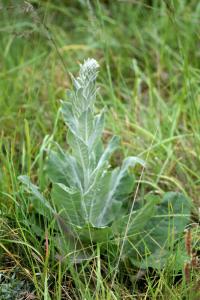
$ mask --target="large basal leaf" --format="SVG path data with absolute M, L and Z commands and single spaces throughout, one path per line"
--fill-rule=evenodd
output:
M 104 171 L 106 172 L 99 172 L 96 177 L 95 181 L 91 187 L 84 195 L 84 200 L 88 214 L 88 222 L 89 222 L 95 227 L 105 227 L 109 222 L 115 218 L 115 215 L 111 214 L 111 210 L 109 216 L 109 221 L 105 218 L 102 223 L 98 222 L 99 217 L 104 209 L 105 204 L 105 200 L 106 200 L 110 191 L 110 187 L 112 172 L 108 172 Z M 121 202 L 117 202 L 117 207 L 114 208 L 118 210 L 121 206 Z
M 141 267 L 162 268 L 174 247 L 175 243 L 180 236 L 183 232 L 186 225 L 188 224 L 190 217 L 191 202 L 182 194 L 178 193 L 169 192 L 168 194 L 167 192 L 159 205 L 157 205 L 157 210 L 154 216 L 150 219 L 146 225 L 142 234 L 138 236 L 138 242 L 134 244 L 134 248 L 130 247 L 127 253 L 130 257 L 133 257 L 132 261 L 139 260 L 141 263 Z
M 105 246 L 104 244 L 108 242 L 113 236 L 113 232 L 111 227 L 107 227 L 97 228 L 93 226 L 89 223 L 87 223 L 81 228 L 77 228 L 77 232 L 79 236 L 79 237 L 83 242 L 90 243 L 95 242 L 93 243 L 99 242 L 97 243 L 102 243 L 103 246 Z
M 39 191 L 38 187 L 32 183 L 31 182 L 28 176 L 24 175 L 22 175 L 18 177 L 19 181 L 24 185 L 27 191 L 33 195 L 36 199 L 40 201 L 41 205 L 43 208 L 43 209 L 47 210 L 48 213 L 54 213 L 54 211 L 50 204 L 49 203 L 45 198 Z M 33 200 L 35 199 L 33 198 L 32 198 Z
M 155 197 L 151 199 L 144 205 L 139 209 L 135 210 L 131 213 L 131 217 L 129 214 L 125 215 L 113 222 L 112 227 L 114 234 L 119 236 L 123 238 L 126 232 L 127 236 L 126 235 L 127 242 L 130 238 L 132 242 L 138 239 L 138 235 L 144 232 L 145 227 L 148 222 L 154 215 L 156 211 L 156 205 L 159 201 L 160 200 L 156 197 Z
M 69 263 L 73 264 L 78 264 L 89 260 L 93 258 L 94 254 L 88 246 L 83 246 L 85 245 L 79 242 L 81 241 L 75 238 L 70 240 L 67 236 L 57 235 L 54 241 L 58 250 L 59 255 L 57 255 L 57 257 L 64 265 L 65 263 L 68 269 L 69 267 Z
M 111 222 L 117 215 L 118 211 L 122 204 L 122 203 L 116 201 L 119 195 L 117 193 L 120 189 L 120 185 L 121 185 L 125 176 L 127 176 L 127 172 L 130 166 L 131 167 L 135 167 L 136 164 L 139 164 L 144 165 L 144 161 L 136 157 L 129 157 L 124 160 L 124 161 L 121 168 L 119 169 L 120 168 L 115 169 L 112 173 L 109 189 L 108 193 L 107 193 L 106 197 L 103 198 L 104 203 L 104 207 L 103 208 L 99 213 L 98 220 L 97 218 L 96 225 L 98 227 L 103 227 Z M 116 212 L 116 216 L 115 214 L 114 212 Z
M 127 172 L 121 180 L 119 185 L 118 186 L 116 190 L 115 196 L 117 200 L 126 200 L 133 191 L 135 183 L 135 178 L 134 174 L 131 173 L 127 171 Z
M 50 180 L 55 183 L 62 183 L 68 186 L 79 188 L 81 189 L 82 184 L 81 181 L 81 175 L 82 177 L 81 171 L 78 166 L 75 159 L 70 155 L 69 154 L 64 152 L 60 147 L 57 147 L 57 151 L 49 150 L 48 155 L 46 163 L 46 172 Z
M 52 190 L 51 195 L 58 212 L 62 218 L 66 221 L 67 224 L 81 226 L 85 223 L 84 216 L 83 218 L 84 212 L 84 208 L 82 204 L 81 197 L 81 195 L 79 191 L 71 188 L 69 188 L 64 185 L 60 183 L 55 183 Z

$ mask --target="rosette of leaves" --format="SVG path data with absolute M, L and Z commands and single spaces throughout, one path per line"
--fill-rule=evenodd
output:
M 51 201 L 47 200 L 39 191 L 38 187 L 31 183 L 27 176 L 18 177 L 24 186 L 33 196 L 35 207 L 38 200 L 48 212 L 55 217 L 62 230 L 71 234 L 77 241 L 85 243 L 102 243 L 110 241 L 115 244 L 116 237 L 123 238 L 125 232 L 127 232 L 123 255 L 132 257 L 132 262 L 142 262 L 145 256 L 150 258 L 146 265 L 148 268 L 153 255 L 159 252 L 159 257 L 165 257 L 167 249 L 164 250 L 169 234 L 173 231 L 175 240 L 188 221 L 190 206 L 189 201 L 183 196 L 179 194 L 169 194 L 162 200 L 157 197 L 152 197 L 142 206 L 136 210 L 129 212 L 125 204 L 134 187 L 134 177 L 130 170 L 137 164 L 144 166 L 144 160 L 134 156 L 125 158 L 120 167 L 112 168 L 109 162 L 112 154 L 119 146 L 120 139 L 116 136 L 112 137 L 105 148 L 102 139 L 104 127 L 104 110 L 97 114 L 94 106 L 97 92 L 96 83 L 99 66 L 95 59 L 87 59 L 80 67 L 80 71 L 77 78 L 72 77 L 73 89 L 67 93 L 68 99 L 61 102 L 61 110 L 64 121 L 68 129 L 67 139 L 69 147 L 67 152 L 57 144 L 48 152 L 45 172 L 52 184 L 51 195 Z

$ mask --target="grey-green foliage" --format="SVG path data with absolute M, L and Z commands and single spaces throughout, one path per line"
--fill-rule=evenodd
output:
M 52 198 L 59 209 L 63 206 L 65 214 L 71 224 L 82 226 L 84 223 L 88 223 L 95 227 L 104 227 L 113 221 L 116 216 L 120 214 L 120 209 L 130 190 L 122 191 L 125 177 L 133 177 L 128 172 L 129 167 L 134 167 L 136 163 L 144 164 L 141 159 L 134 157 L 129 157 L 125 159 L 121 167 L 111 170 L 109 162 L 110 157 L 119 145 L 119 138 L 115 136 L 111 139 L 106 148 L 104 149 L 101 138 L 104 127 L 104 110 L 96 115 L 94 106 L 96 95 L 96 88 L 95 83 L 98 72 L 98 63 L 93 59 L 87 59 L 81 67 L 79 75 L 76 79 L 72 76 L 74 89 L 68 93 L 68 102 L 62 102 L 61 110 L 64 120 L 68 128 L 68 135 L 67 140 L 71 151 L 67 153 L 60 149 L 56 152 L 50 152 L 47 167 L 47 172 L 53 183 Z M 119 196 L 123 194 L 123 198 Z
M 131 212 L 131 219 L 127 209 L 124 214 L 125 201 L 133 190 L 134 178 L 129 169 L 134 168 L 136 164 L 145 165 L 142 159 L 133 156 L 125 158 L 120 167 L 112 169 L 109 162 L 111 155 L 119 146 L 120 138 L 114 135 L 105 148 L 102 142 L 102 135 L 104 127 L 104 110 L 97 114 L 94 106 L 97 90 L 95 85 L 99 66 L 95 59 L 88 59 L 81 65 L 79 75 L 76 79 L 72 75 L 73 89 L 68 92 L 68 101 L 62 101 L 61 108 L 64 121 L 68 129 L 67 139 L 70 149 L 66 151 L 55 143 L 56 147 L 48 152 L 46 167 L 46 173 L 52 184 L 51 196 L 53 207 L 41 194 L 36 186 L 32 184 L 27 176 L 20 176 L 21 181 L 29 192 L 54 216 L 59 215 L 59 219 L 76 232 L 82 241 L 100 242 L 111 239 L 115 242 L 116 237 L 123 238 L 126 231 L 127 235 L 124 247 L 124 255 L 130 255 L 134 264 L 138 258 L 142 263 L 145 253 L 150 258 L 146 265 L 154 266 L 151 257 L 159 251 L 159 257 L 163 258 L 161 249 L 168 251 L 166 244 L 169 234 L 173 234 L 175 241 L 187 223 L 190 207 L 188 200 L 182 195 L 176 194 L 165 196 L 163 200 L 156 197 L 147 200 L 143 206 Z
M 168 192 L 163 197 L 163 198 L 153 195 L 146 197 L 146 204 L 139 209 L 133 212 L 124 248 L 124 252 L 130 259 L 133 263 L 144 269 L 148 267 L 157 268 L 162 268 L 173 253 L 174 247 L 185 227 L 188 223 L 190 218 L 190 213 L 191 203 L 184 195 L 174 192 Z M 126 215 L 113 223 L 112 227 L 115 234 L 123 237 L 124 232 L 124 228 L 127 224 L 128 216 Z M 183 250 L 179 255 L 185 258 L 186 254 Z M 180 265 L 175 268 L 180 268 L 183 266 Z

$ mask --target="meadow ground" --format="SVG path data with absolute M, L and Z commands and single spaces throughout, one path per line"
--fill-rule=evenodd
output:
M 200 283 L 200 275 L 196 270 L 188 283 L 180 273 L 174 280 L 172 264 L 157 272 L 151 270 L 136 280 L 137 269 L 120 267 L 114 286 L 110 286 L 111 278 L 105 274 L 109 271 L 109 262 L 100 256 L 98 249 L 94 259 L 87 264 L 73 268 L 68 272 L 52 253 L 54 249 L 53 242 L 48 245 L 51 256 L 45 255 L 44 241 L 37 240 L 28 228 L 28 212 L 17 209 L 20 205 L 17 193 L 19 189 L 18 174 L 29 174 L 35 181 L 42 171 L 43 161 L 37 158 L 45 136 L 54 134 L 55 140 L 64 146 L 66 142 L 66 129 L 61 121 L 56 119 L 61 99 L 66 99 L 66 89 L 71 87 L 69 72 L 76 74 L 78 70 L 78 63 L 89 57 L 95 58 L 100 64 L 98 83 L 100 90 L 97 103 L 98 108 L 107 106 L 105 140 L 111 135 L 116 134 L 122 137 L 122 148 L 113 158 L 116 164 L 126 155 L 136 155 L 147 160 L 148 165 L 140 182 L 139 197 L 148 192 L 180 191 L 192 200 L 195 205 L 191 218 L 191 223 L 199 223 L 200 191 L 200 90 L 199 86 L 200 70 L 199 26 L 200 16 L 200 2 L 195 0 L 134 1 L 130 0 L 114 1 L 61 1 L 57 0 L 9 1 L 1 0 L 0 5 L 0 135 L 0 285 L 0 299 L 134 299 L 196 299 Z M 199 238 L 197 234 L 194 251 L 198 251 Z M 198 234 L 199 230 L 196 225 L 195 230 Z

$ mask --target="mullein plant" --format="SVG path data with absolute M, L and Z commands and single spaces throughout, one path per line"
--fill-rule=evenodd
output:
M 190 201 L 180 193 L 169 192 L 161 196 L 150 195 L 137 202 L 137 209 L 131 204 L 131 211 L 128 204 L 130 197 L 133 193 L 135 178 L 132 169 L 138 164 L 144 168 L 145 164 L 143 160 L 135 156 L 131 156 L 124 159 L 120 167 L 112 168 L 110 162 L 111 155 L 120 147 L 120 138 L 114 135 L 105 147 L 102 141 L 105 111 L 103 110 L 97 114 L 95 108 L 95 103 L 97 91 L 96 80 L 98 73 L 99 65 L 95 59 L 87 59 L 80 67 L 79 75 L 75 79 L 71 74 L 73 89 L 67 92 L 67 101 L 61 101 L 61 108 L 62 116 L 68 129 L 67 139 L 68 145 L 68 150 L 63 150 L 55 141 L 47 152 L 47 156 L 44 174 L 51 183 L 50 200 L 46 199 L 40 191 L 38 187 L 31 182 L 28 176 L 24 175 L 18 178 L 22 183 L 22 192 L 26 191 L 31 195 L 30 200 L 37 213 L 45 217 L 50 216 L 55 219 L 59 229 L 56 233 L 58 242 L 58 249 L 68 250 L 62 246 L 65 240 L 69 250 L 81 249 L 99 244 L 103 252 L 105 243 L 107 250 L 109 245 L 118 252 L 123 259 L 130 259 L 132 263 L 143 268 L 152 267 L 157 268 L 162 267 L 169 257 L 169 249 L 173 249 L 177 244 L 190 218 Z M 41 211 L 47 211 L 46 215 Z

